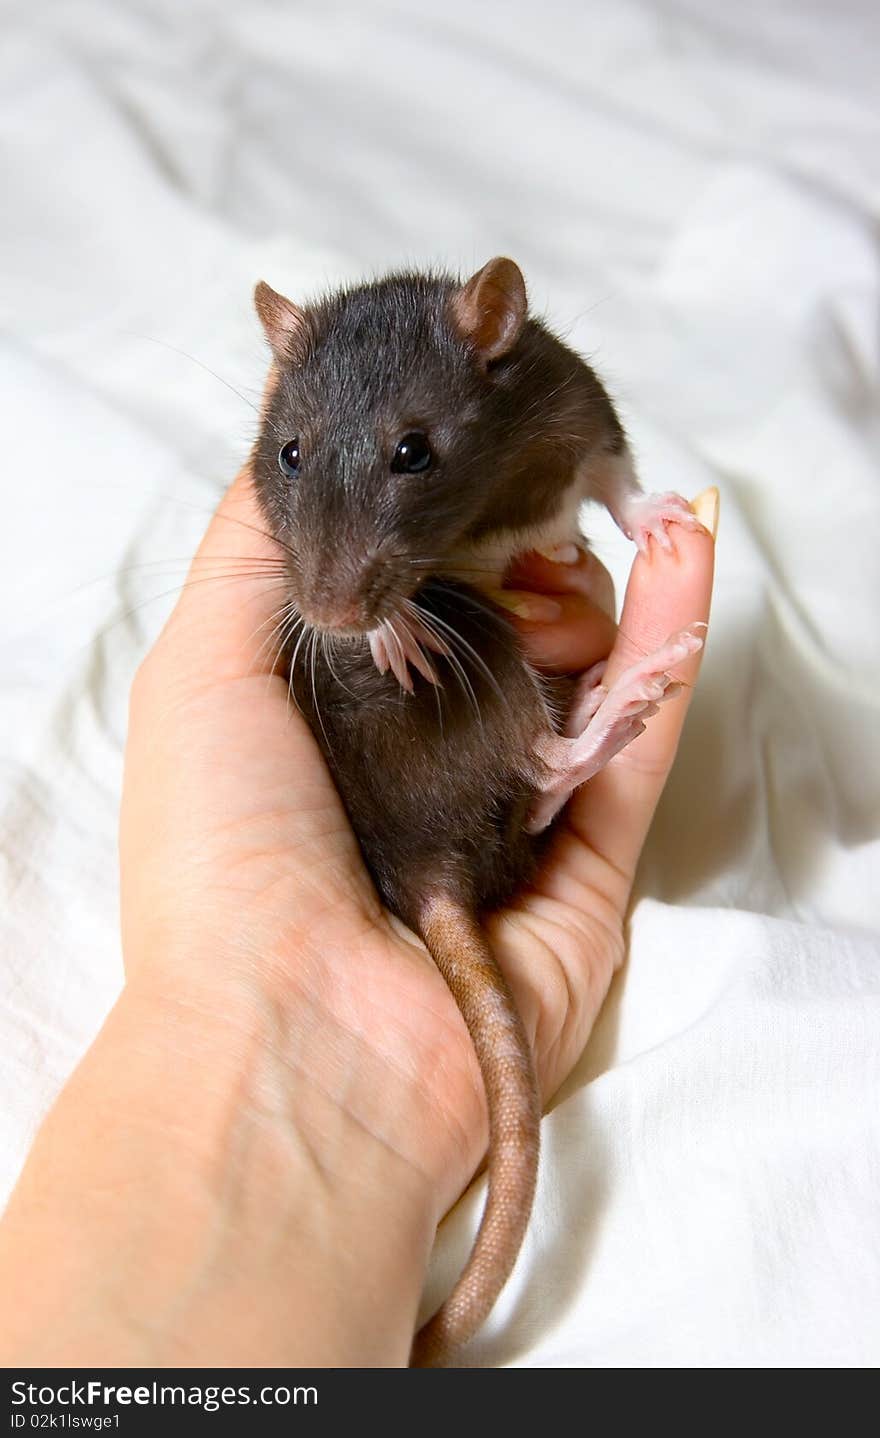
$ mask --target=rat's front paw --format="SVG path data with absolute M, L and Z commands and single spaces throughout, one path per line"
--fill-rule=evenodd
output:
M 672 492 L 663 494 L 636 495 L 628 498 L 620 512 L 620 526 L 625 534 L 635 542 L 641 553 L 648 553 L 648 538 L 653 538 L 665 551 L 672 551 L 673 545 L 667 530 L 667 524 L 678 523 L 690 529 L 701 528 L 700 522 L 685 499 Z
M 450 651 L 444 641 L 413 617 L 404 618 L 398 615 L 396 619 L 384 621 L 368 633 L 368 643 L 373 660 L 380 674 L 384 674 L 390 669 L 406 692 L 413 693 L 413 682 L 409 669 L 410 665 L 434 686 L 441 682 L 425 650 L 432 650 L 437 654 L 448 655 Z
M 646 721 L 657 713 L 660 704 L 680 693 L 681 685 L 673 674 L 674 667 L 703 648 L 705 624 L 697 622 L 670 637 L 658 650 L 638 659 L 608 687 L 598 681 L 604 678 L 603 666 L 596 666 L 583 676 L 581 690 L 577 691 L 570 720 L 563 737 L 553 733 L 543 735 L 535 749 L 545 771 L 541 791 L 535 795 L 526 828 L 536 834 L 546 827 L 574 791 L 593 776 L 644 731 Z

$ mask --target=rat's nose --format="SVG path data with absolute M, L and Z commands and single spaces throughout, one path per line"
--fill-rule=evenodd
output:
M 365 632 L 373 627 L 381 615 L 383 603 L 395 586 L 395 574 L 386 559 L 377 548 L 355 560 L 350 557 L 343 575 L 337 555 L 335 565 L 325 561 L 320 567 L 320 577 L 316 576 L 306 586 L 308 597 L 301 607 L 306 619 L 317 627 L 327 631 Z
M 309 605 L 306 617 L 315 626 L 326 631 L 341 630 L 363 630 L 367 623 L 363 605 L 356 601 L 349 602 L 336 599 L 327 599 Z

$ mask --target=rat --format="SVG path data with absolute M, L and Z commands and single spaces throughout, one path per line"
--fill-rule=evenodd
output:
M 446 1364 L 485 1319 L 513 1267 L 529 1218 L 536 1183 L 541 1107 L 532 1052 L 513 999 L 480 922 L 527 883 L 567 798 L 644 728 L 645 722 L 678 689 L 671 671 L 703 642 L 693 625 L 604 687 L 600 665 L 576 680 L 549 680 L 531 666 L 507 613 L 491 601 L 514 557 L 535 550 L 565 563 L 578 556 L 581 504 L 599 499 L 638 547 L 670 546 L 669 524 L 699 525 L 685 500 L 643 493 L 624 430 L 606 390 L 588 364 L 529 312 L 524 276 L 512 260 L 498 256 L 465 282 L 448 274 L 401 272 L 300 306 L 260 282 L 254 302 L 272 353 L 273 371 L 250 465 L 263 516 L 284 557 L 290 602 L 299 627 L 284 654 L 292 693 L 324 753 L 381 899 L 424 943 L 452 992 L 473 1041 L 485 1088 L 489 1122 L 487 1200 L 473 1249 L 453 1293 L 414 1338 L 412 1366 Z

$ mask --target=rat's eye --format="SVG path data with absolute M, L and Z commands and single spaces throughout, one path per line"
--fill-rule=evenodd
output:
M 299 438 L 293 438 L 284 444 L 278 454 L 278 464 L 281 471 L 285 476 L 290 478 L 296 476 L 300 462 Z
M 428 469 L 433 459 L 433 453 L 427 436 L 420 432 L 412 432 L 405 435 L 398 443 L 391 464 L 392 471 L 396 473 L 419 473 Z

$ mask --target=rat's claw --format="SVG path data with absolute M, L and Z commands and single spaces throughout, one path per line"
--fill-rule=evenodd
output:
M 579 546 L 573 542 L 537 549 L 537 553 L 549 561 L 557 564 L 570 566 L 578 563 L 581 553 Z
M 636 544 L 641 553 L 647 554 L 649 547 L 648 540 L 653 539 L 664 551 L 671 552 L 674 547 L 666 525 L 677 523 L 689 529 L 697 529 L 703 527 L 685 499 L 672 492 L 663 494 L 638 495 L 628 499 L 623 516 L 625 532 Z
M 368 641 L 372 657 L 379 673 L 384 675 L 390 666 L 390 662 L 384 630 L 380 627 L 370 632 L 368 636 Z
M 576 692 L 571 718 L 563 736 L 553 734 L 541 738 L 536 749 L 548 772 L 542 790 L 535 796 L 527 825 L 529 832 L 537 833 L 546 827 L 573 791 L 603 767 L 644 730 L 646 721 L 657 713 L 661 704 L 679 694 L 683 687 L 672 671 L 676 665 L 703 648 L 704 636 L 694 631 L 707 628 L 699 621 L 674 634 L 653 653 L 640 657 L 608 687 L 595 681 L 605 677 L 596 667 L 585 675 L 581 690 Z
M 400 629 L 384 621 L 368 634 L 368 643 L 373 660 L 379 673 L 384 674 L 390 669 L 406 692 L 413 693 L 413 682 L 409 670 L 410 665 L 430 683 L 440 686 L 439 676 L 424 651 L 423 646 L 433 648 L 437 653 L 449 654 L 448 647 L 429 633 L 423 626 L 407 619 L 405 626 L 401 624 Z
M 406 619 L 406 627 L 418 645 L 423 649 L 427 648 L 442 656 L 448 656 L 451 652 L 449 647 L 444 640 L 417 619 L 408 615 Z
M 421 647 L 420 640 L 412 633 L 408 621 L 399 637 L 405 660 L 410 664 L 426 679 L 434 685 L 439 685 L 439 677 Z
M 413 693 L 413 682 L 408 668 L 407 659 L 402 643 L 394 630 L 387 633 L 386 646 L 390 667 L 402 688 L 409 693 Z

